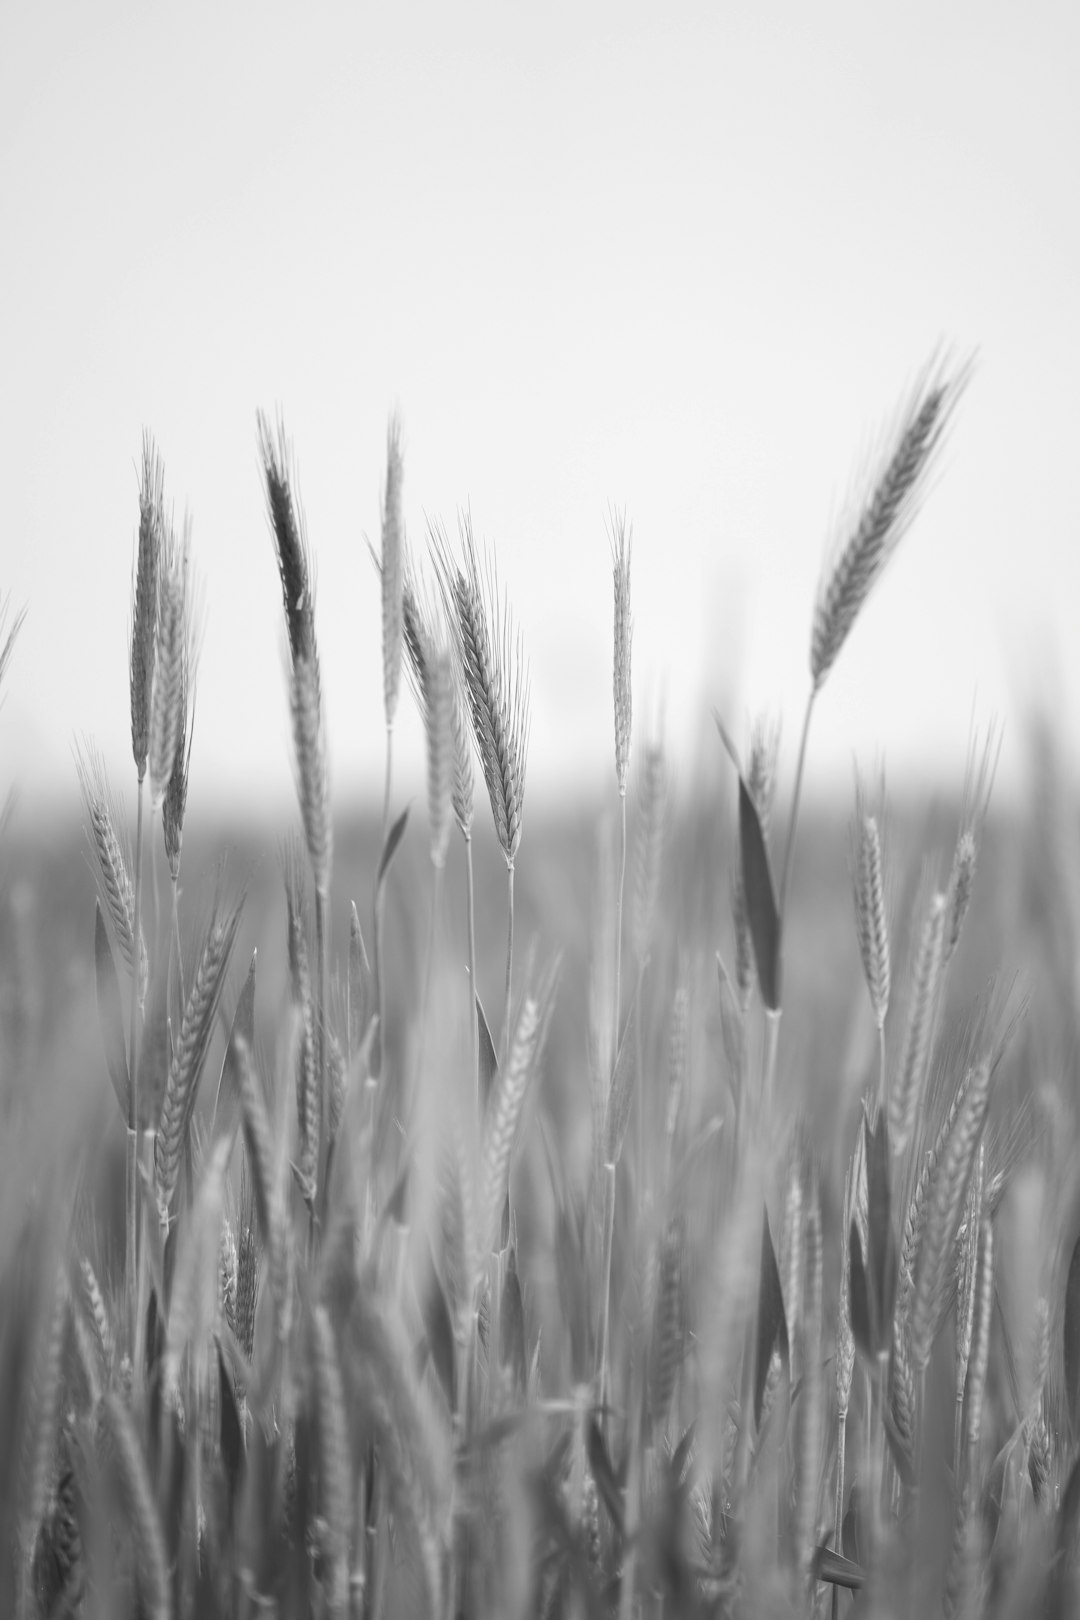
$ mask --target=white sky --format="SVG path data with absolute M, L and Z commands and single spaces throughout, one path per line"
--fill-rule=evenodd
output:
M 867 441 L 940 338 L 981 356 L 932 498 L 830 678 L 815 718 L 808 790 L 849 785 L 852 755 L 959 784 L 971 710 L 1006 721 L 1005 781 L 1022 769 L 1021 712 L 1033 654 L 1064 682 L 1063 715 L 1080 699 L 1077 447 L 1080 443 L 1080 9 L 1073 5 L 563 5 L 44 5 L 7 0 L 0 17 L 0 588 L 30 609 L 0 716 L 0 794 L 17 781 L 24 804 L 78 802 L 70 741 L 89 733 L 129 787 L 126 642 L 141 430 L 155 432 L 178 516 L 188 507 L 207 607 L 190 805 L 257 809 L 291 794 L 279 592 L 256 466 L 255 408 L 284 411 L 318 569 L 317 611 L 336 795 L 380 792 L 383 742 L 377 590 L 363 536 L 376 537 L 387 411 L 400 405 L 406 433 L 406 517 L 416 542 L 429 512 L 450 521 L 464 502 L 498 555 L 530 651 L 534 712 L 528 795 L 535 802 L 612 779 L 609 512 L 625 506 L 634 526 L 635 683 L 639 702 L 663 687 L 684 781 L 715 742 L 706 716 L 721 699 L 737 724 L 760 703 L 782 711 L 790 760 L 806 688 L 811 600 L 829 520 Z M 417 787 L 421 753 L 411 714 L 397 752 Z

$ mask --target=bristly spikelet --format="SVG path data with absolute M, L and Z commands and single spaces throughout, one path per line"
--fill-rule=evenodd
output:
M 119 819 L 114 808 L 100 755 L 91 745 L 76 751 L 76 766 L 87 812 L 90 835 L 101 891 L 112 925 L 118 948 L 129 973 L 134 973 L 136 955 L 134 944 L 134 891 L 129 872 L 129 859 L 116 829 Z M 145 942 L 140 925 L 139 960 L 139 1003 L 145 999 L 148 971 Z
M 27 1451 L 25 1457 L 23 1509 L 31 1545 L 43 1518 L 52 1486 L 63 1396 L 63 1364 L 70 1295 L 63 1265 L 56 1269 L 49 1311 L 44 1316 L 32 1368 Z
M 889 1099 L 889 1129 L 894 1152 L 900 1154 L 910 1138 L 920 1106 L 928 1056 L 941 969 L 947 902 L 944 894 L 936 893 L 931 900 L 929 913 L 920 936 L 913 969 L 911 993 L 900 1065 Z
M 956 1377 L 957 1399 L 962 1400 L 970 1356 L 975 1312 L 979 1234 L 983 1208 L 983 1195 L 985 1176 L 985 1143 L 980 1143 L 974 1171 L 969 1182 L 963 1219 L 957 1235 L 956 1322 Z
M 407 674 L 419 708 L 423 717 L 425 677 L 434 633 L 422 596 L 422 588 L 415 574 L 410 558 L 406 554 L 402 594 L 402 636 L 407 658 Z
M 685 1337 L 682 1302 L 683 1276 L 683 1255 L 686 1238 L 684 1215 L 675 1214 L 667 1221 L 661 1241 L 649 1367 L 649 1398 L 651 1419 L 661 1430 L 665 1427 L 684 1352 Z
M 946 962 L 951 959 L 958 943 L 969 905 L 974 882 L 977 852 L 975 838 L 970 830 L 963 830 L 957 843 L 950 875 L 948 894 L 948 921 L 945 934 L 944 955 Z
M 166 1229 L 198 1085 L 211 1037 L 239 922 L 240 906 L 217 912 L 212 920 L 188 997 L 166 1081 L 161 1117 L 154 1143 L 157 1203 L 162 1226 Z
M 247 1041 L 234 1035 L 233 1048 L 237 1061 L 243 1132 L 252 1179 L 254 1204 L 268 1257 L 268 1281 L 277 1319 L 277 1333 L 280 1344 L 287 1341 L 290 1327 L 292 1298 L 289 1258 L 289 1236 L 285 1199 L 274 1150 L 274 1143 L 264 1094 Z M 244 1252 L 241 1244 L 240 1260 L 243 1264 Z
M 265 414 L 258 412 L 257 431 L 271 525 L 282 588 L 284 610 L 291 658 L 311 658 L 314 653 L 313 583 L 310 556 L 298 504 L 294 501 L 292 459 L 283 423 L 279 422 L 276 441 Z
M 238 1254 L 236 1242 L 231 1223 L 227 1217 L 223 1220 L 219 1243 L 219 1305 L 223 1319 L 233 1334 L 237 1335 L 237 1288 Z
M 463 697 L 458 674 L 454 673 L 451 724 L 453 744 L 452 808 L 460 831 L 464 839 L 470 839 L 474 812 L 474 780 L 471 750 Z
M 381 524 L 381 593 L 384 702 L 387 726 L 392 726 L 396 712 L 400 683 L 402 636 L 404 565 L 404 535 L 402 509 L 403 463 L 400 422 L 395 413 L 389 419 L 387 434 L 387 465 Z
M 631 902 L 631 943 L 637 963 L 642 964 L 649 948 L 659 893 L 667 808 L 667 760 L 662 735 L 658 734 L 646 743 L 638 770 L 640 777 Z
M 968 1077 L 960 1107 L 940 1157 L 916 1266 L 910 1329 L 912 1361 L 917 1372 L 925 1371 L 941 1314 L 945 1280 L 945 1259 L 954 1239 L 985 1118 L 989 1096 L 991 1069 L 989 1059 L 982 1059 Z
M 255 1321 L 258 1297 L 258 1246 L 254 1223 L 254 1212 L 250 1205 L 250 1199 L 242 1191 L 241 1202 L 241 1216 L 237 1248 L 235 1334 L 238 1344 L 249 1363 L 253 1354 Z
M 616 770 L 619 793 L 625 797 L 632 736 L 632 682 L 631 678 L 632 628 L 630 586 L 632 535 L 624 515 L 615 518 L 612 547 L 614 608 L 613 643 L 613 688 Z
M 176 883 L 179 876 L 184 822 L 186 811 L 194 728 L 196 644 L 194 620 L 194 602 L 189 581 L 186 621 L 185 656 L 183 661 L 179 708 L 181 717 L 174 756 L 162 806 L 163 833 L 171 880 Z
M 853 832 L 855 912 L 861 960 L 872 1006 L 879 1029 L 883 1027 L 888 1010 L 891 984 L 890 956 L 885 894 L 885 880 L 882 841 L 878 818 L 867 811 L 862 784 L 857 782 L 855 822 Z
M 819 585 L 812 631 L 810 665 L 815 691 L 822 686 L 866 600 L 918 510 L 929 473 L 972 369 L 967 363 L 948 376 L 942 363 L 935 360 L 927 366 L 901 411 L 867 487 L 859 490 L 853 497 L 824 568 Z
M 436 531 L 433 536 L 440 579 L 456 640 L 475 741 L 489 795 L 497 837 L 508 866 L 513 866 L 521 836 L 529 730 L 529 682 L 520 635 L 515 633 L 508 605 L 500 594 L 493 562 L 481 563 L 469 520 L 464 518 L 461 530 L 463 567 L 454 562 L 444 535 Z
M 288 951 L 292 1001 L 299 1019 L 299 1035 L 296 1059 L 296 1090 L 299 1136 L 295 1174 L 304 1201 L 311 1209 L 315 1198 L 319 1146 L 320 1104 L 314 1012 L 306 937 L 306 906 L 301 858 L 295 843 L 291 841 L 286 846 L 284 865 L 287 912 Z
M 107 1310 L 97 1277 L 89 1261 L 84 1258 L 79 1262 L 87 1313 L 92 1325 L 103 1381 L 107 1380 L 112 1365 L 114 1346 L 113 1336 Z
M 442 640 L 423 585 L 406 556 L 403 596 L 403 638 L 408 660 L 407 669 L 427 735 L 429 747 L 429 791 L 433 715 L 428 692 L 434 677 L 432 666 L 442 646 Z M 454 816 L 464 837 L 471 836 L 474 791 L 471 749 L 463 707 L 459 667 L 451 660 L 449 693 L 446 699 L 452 768 L 450 798 Z M 440 715 L 435 730 L 439 732 L 443 723 Z M 440 691 L 440 708 L 444 696 Z
M 162 551 L 158 590 L 157 644 L 151 704 L 150 735 L 148 762 L 152 806 L 156 809 L 162 804 L 174 767 L 178 748 L 182 746 L 186 722 L 185 703 L 190 630 L 188 605 L 189 589 L 189 534 L 186 528 L 181 539 L 167 529 Z
M 327 1043 L 327 1069 L 328 1141 L 331 1147 L 336 1140 L 344 1116 L 348 1095 L 348 1077 L 343 1053 L 338 1038 L 330 1031 Z
M 163 469 L 150 434 L 144 434 L 139 495 L 140 516 L 135 567 L 129 666 L 132 748 L 139 781 L 143 780 L 146 772 L 150 738 L 151 695 L 154 672 L 159 570 L 164 524 Z
M 966 1434 L 968 1469 L 973 1476 L 976 1467 L 989 1359 L 989 1347 L 994 1298 L 993 1224 L 987 1211 L 982 1218 L 975 1246 L 978 1254 L 978 1266 L 974 1321 L 967 1389 L 967 1413 Z
M 333 849 L 328 762 L 323 721 L 317 657 L 299 656 L 293 662 L 290 693 L 298 793 L 305 838 L 316 890 L 323 900 L 328 899 Z

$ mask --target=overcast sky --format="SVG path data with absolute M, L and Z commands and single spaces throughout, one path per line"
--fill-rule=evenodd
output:
M 1080 436 L 1080 9 L 1073 5 L 561 5 L 53 5 L 8 0 L 0 10 L 0 589 L 29 612 L 0 713 L 0 795 L 17 782 L 24 805 L 78 803 L 71 739 L 93 736 L 125 791 L 130 785 L 126 647 L 141 432 L 154 431 L 177 515 L 189 510 L 206 614 L 190 806 L 260 807 L 292 795 L 280 601 L 256 460 L 255 409 L 284 414 L 318 569 L 317 613 L 336 797 L 381 792 L 383 736 L 377 589 L 364 537 L 377 537 L 387 411 L 400 408 L 406 441 L 406 520 L 413 541 L 468 502 L 478 534 L 494 544 L 530 656 L 534 712 L 528 791 L 533 802 L 612 782 L 610 512 L 624 507 L 634 527 L 635 684 L 640 712 L 662 692 L 684 781 L 716 750 L 708 709 L 722 701 L 737 731 L 760 705 L 782 712 L 788 766 L 807 686 L 810 610 L 824 542 L 864 448 L 939 341 L 980 356 L 929 502 L 830 677 L 815 719 L 808 790 L 849 787 L 852 757 L 959 785 L 972 713 L 1005 721 L 1004 781 L 1023 770 L 1022 705 L 1034 677 L 1062 679 L 1062 722 L 1080 713 L 1080 486 L 1074 472 Z M 399 745 L 403 791 L 420 783 L 419 733 L 410 714 Z

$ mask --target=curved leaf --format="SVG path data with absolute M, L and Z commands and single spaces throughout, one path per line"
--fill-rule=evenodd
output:
M 755 1424 L 760 1425 L 763 1399 L 773 1354 L 778 1350 L 784 1365 L 789 1370 L 789 1341 L 779 1272 L 770 1230 L 767 1209 L 763 1213 L 762 1241 L 759 1285 L 754 1383 L 754 1404 Z
M 477 993 L 475 1001 L 478 1024 L 479 1046 L 479 1083 L 481 1107 L 485 1108 L 499 1071 L 497 1055 L 480 998 Z
M 781 1000 L 780 922 L 763 831 L 757 809 L 744 779 L 739 777 L 739 832 L 741 864 L 748 919 L 762 998 L 767 1010 L 779 1011 Z
M 410 808 L 407 804 L 389 830 L 381 854 L 376 876 L 376 895 L 382 890 L 391 864 L 406 830 Z
M 238 998 L 220 1075 L 212 1125 L 210 1148 L 224 1136 L 233 1137 L 240 1123 L 241 1116 L 238 1065 L 235 1049 L 237 1038 L 243 1038 L 249 1051 L 254 1050 L 254 1020 L 257 949 L 252 955 L 249 971 Z

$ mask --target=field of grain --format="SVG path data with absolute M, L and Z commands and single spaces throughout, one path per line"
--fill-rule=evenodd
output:
M 1080 1192 L 1076 1174 L 1080 884 L 1075 807 L 1048 725 L 1031 721 L 1027 806 L 996 808 L 994 724 L 958 740 L 963 788 L 953 805 L 924 806 L 861 774 L 846 817 L 799 810 L 803 758 L 850 631 L 912 521 L 970 381 L 969 367 L 939 356 L 922 374 L 841 516 L 807 619 L 807 704 L 795 777 L 777 773 L 776 722 L 716 714 L 717 797 L 676 792 L 660 720 L 635 715 L 633 550 L 626 522 L 612 523 L 612 765 L 607 802 L 530 818 L 528 653 L 493 562 L 464 522 L 405 545 L 400 426 L 387 429 L 381 536 L 372 558 L 381 603 L 386 769 L 382 808 L 363 821 L 336 813 L 326 744 L 314 562 L 284 428 L 258 419 L 271 567 L 279 569 L 298 813 L 281 837 L 186 823 L 197 665 L 188 538 L 167 518 L 166 471 L 150 438 L 143 445 L 128 659 L 131 711 L 100 722 L 131 737 L 130 781 L 110 782 L 90 739 L 77 751 L 85 836 L 56 843 L 8 828 L 0 867 L 0 1612 L 29 1616 L 630 1616 L 1071 1615 L 1080 1601 Z M 418 704 L 426 741 L 427 802 L 405 804 L 395 785 L 395 721 L 403 704 Z M 19 681 L 19 623 L 8 606 L 0 681 Z

